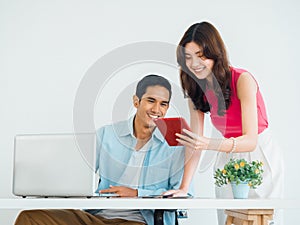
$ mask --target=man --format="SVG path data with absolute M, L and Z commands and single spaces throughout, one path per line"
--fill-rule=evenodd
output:
M 163 77 L 156 75 L 148 75 L 139 82 L 136 89 L 136 93 L 133 97 L 133 104 L 136 109 L 135 116 L 126 121 L 118 122 L 114 124 L 102 127 L 97 132 L 97 155 L 96 170 L 99 171 L 100 179 L 98 188 L 96 192 L 105 193 L 113 193 L 117 194 L 121 197 L 132 197 L 161 194 L 170 189 L 174 189 L 179 187 L 183 171 L 184 157 L 184 153 L 182 147 L 170 147 L 156 128 L 153 120 L 160 117 L 164 117 L 168 109 L 172 92 L 170 83 Z M 79 210 L 29 210 L 21 212 L 14 225 L 63 225 L 67 224 L 78 225 L 97 225 L 112 224 L 133 225 L 154 224 L 153 210 L 113 210 L 107 209 L 99 210 L 94 209 L 85 211 Z M 173 224 L 175 220 L 175 215 L 171 212 L 165 212 L 164 219 L 164 224 Z

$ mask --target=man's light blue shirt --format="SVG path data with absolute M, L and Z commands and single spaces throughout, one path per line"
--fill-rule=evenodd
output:
M 133 122 L 134 116 L 128 120 L 105 126 L 97 130 L 97 150 L 96 173 L 98 170 L 100 177 L 99 185 L 96 191 L 98 193 L 100 189 L 105 189 L 109 188 L 109 185 L 118 186 L 129 186 L 128 184 L 120 183 L 121 177 L 127 166 L 132 154 L 135 150 L 137 140 L 133 134 Z M 155 195 L 160 194 L 167 190 L 174 189 L 178 189 L 180 185 L 182 177 L 184 165 L 184 147 L 170 147 L 161 134 L 158 129 L 155 129 L 151 138 L 149 148 L 146 153 L 141 171 L 141 173 L 138 188 L 138 196 Z M 147 224 L 153 224 L 153 210 L 140 210 Z M 164 219 L 165 224 L 173 224 L 175 220 L 174 213 L 165 212 Z

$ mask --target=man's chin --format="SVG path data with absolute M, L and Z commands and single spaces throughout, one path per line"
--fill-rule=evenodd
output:
M 154 129 L 156 126 L 156 124 L 152 121 L 151 120 L 148 124 L 148 128 L 150 129 Z

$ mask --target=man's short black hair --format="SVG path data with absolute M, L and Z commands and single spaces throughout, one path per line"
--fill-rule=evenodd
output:
M 141 79 L 138 83 L 136 89 L 136 95 L 140 100 L 144 94 L 145 94 L 148 87 L 153 86 L 161 86 L 166 88 L 169 92 L 169 101 L 170 99 L 172 94 L 171 85 L 168 80 L 163 77 L 158 75 L 150 74 Z

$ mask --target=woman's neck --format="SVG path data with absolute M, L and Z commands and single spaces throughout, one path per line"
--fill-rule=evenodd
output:
M 213 80 L 211 76 L 207 78 L 206 81 L 207 81 L 206 88 L 209 90 L 213 90 Z

